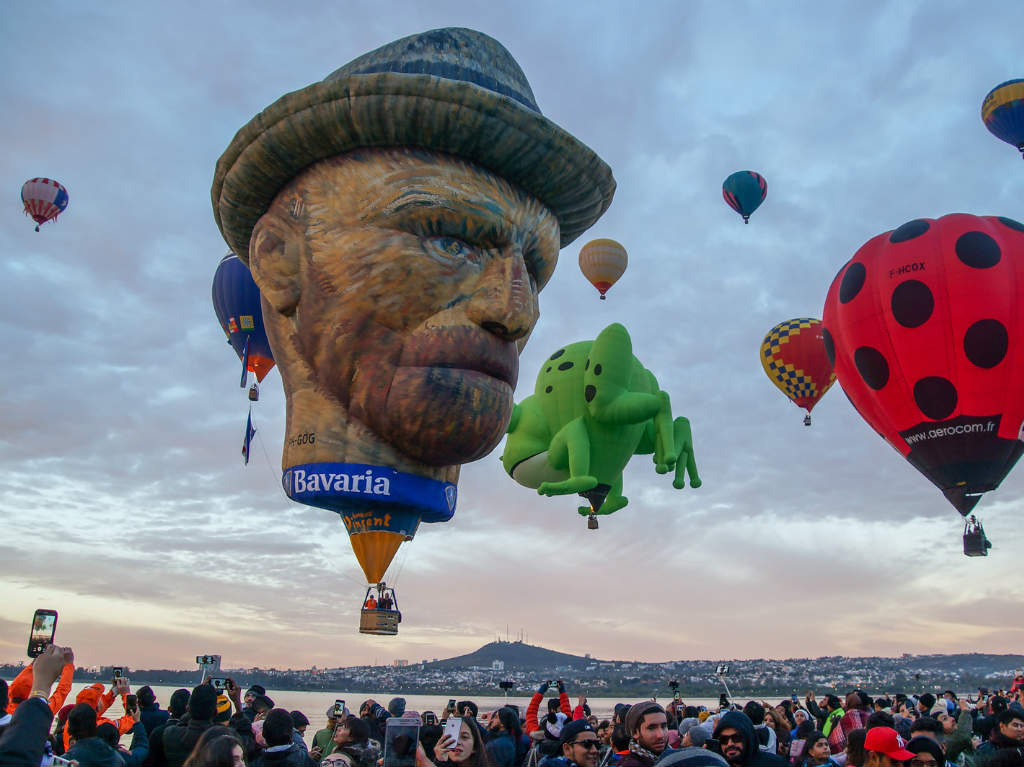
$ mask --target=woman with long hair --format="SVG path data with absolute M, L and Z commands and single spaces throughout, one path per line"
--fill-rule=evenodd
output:
M 184 763 L 184 767 L 245 767 L 244 752 L 242 741 L 232 729 L 222 726 L 214 726 L 205 730 L 198 739 L 195 746 Z
M 473 717 L 464 716 L 458 738 L 454 739 L 448 735 L 443 735 L 434 748 L 435 761 L 439 765 L 454 765 L 458 767 L 491 767 L 483 737 Z
M 777 743 L 777 748 L 776 753 L 784 756 L 789 754 L 790 736 L 790 730 L 787 720 L 783 711 L 777 709 L 767 708 L 765 714 L 764 725 L 775 732 Z

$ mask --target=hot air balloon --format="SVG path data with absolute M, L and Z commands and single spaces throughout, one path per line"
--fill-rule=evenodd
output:
M 736 172 L 727 177 L 723 184 L 722 194 L 724 199 L 730 207 L 742 216 L 745 224 L 749 223 L 749 217 L 760 205 L 764 201 L 767 191 L 767 183 L 761 175 L 753 171 L 746 170 Z
M 613 240 L 601 238 L 590 241 L 581 248 L 579 255 L 579 266 L 584 275 L 594 286 L 599 291 L 601 300 L 605 300 L 605 294 L 623 274 L 627 266 L 628 261 L 627 252 L 621 244 Z
M 613 322 L 592 341 L 575 342 L 556 351 L 541 367 L 533 393 L 514 407 L 502 459 L 504 469 L 516 482 L 548 496 L 578 494 L 589 502 L 576 510 L 588 518 L 589 529 L 598 529 L 597 515 L 610 514 L 626 506 L 629 500 L 622 495 L 624 468 L 634 454 L 653 454 L 657 474 L 674 471 L 673 486 L 681 490 L 689 473 L 691 488 L 701 486 L 695 461 L 689 420 L 683 417 L 673 418 L 668 394 L 661 390 L 655 377 L 633 354 L 631 339 L 625 327 Z
M 55 180 L 40 177 L 31 179 L 23 184 L 21 191 L 21 196 L 25 213 L 33 218 L 36 223 L 35 231 L 39 233 L 41 224 L 51 220 L 56 220 L 58 215 L 66 209 L 69 201 L 68 193 L 65 187 Z
M 810 426 L 812 409 L 835 381 L 835 375 L 825 351 L 822 322 L 813 318 L 795 318 L 778 324 L 770 330 L 763 340 L 760 351 L 761 364 L 770 380 L 797 406 L 806 410 L 803 424 Z
M 242 362 L 241 388 L 246 385 L 249 371 L 254 373 L 258 383 L 262 381 L 275 364 L 263 323 L 260 292 L 252 277 L 248 268 L 234 253 L 229 253 L 220 260 L 214 276 L 212 291 L 213 304 L 219 322 L 227 337 L 228 341 Z M 250 399 L 258 400 L 258 387 L 254 383 L 250 393 Z
M 998 85 L 987 94 L 982 105 L 981 115 L 987 129 L 998 138 L 1014 146 L 1024 154 L 1024 79 L 1013 79 Z
M 1024 288 L 1024 225 L 1008 218 L 954 214 L 935 219 L 917 219 L 869 240 L 839 272 L 828 291 L 824 312 L 824 342 L 841 385 L 861 417 L 941 491 L 965 518 L 985 492 L 995 489 L 1024 452 L 1024 397 L 1024 315 L 1018 309 Z

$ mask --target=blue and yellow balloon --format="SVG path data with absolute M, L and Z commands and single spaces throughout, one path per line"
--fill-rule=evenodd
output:
M 986 96 L 983 102 L 981 114 L 985 125 L 990 132 L 1001 140 L 1014 146 L 1024 154 L 1024 79 L 1013 79 L 996 86 Z

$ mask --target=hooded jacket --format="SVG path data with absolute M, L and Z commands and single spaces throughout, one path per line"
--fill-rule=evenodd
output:
M 123 767 L 125 763 L 121 755 L 100 738 L 96 737 L 90 737 L 77 742 L 65 753 L 63 758 L 76 761 L 81 764 L 96 767 Z
M 746 714 L 736 711 L 730 711 L 721 716 L 716 725 L 713 734 L 713 738 L 719 738 L 721 731 L 727 728 L 735 729 L 743 738 L 743 749 L 739 764 L 743 767 L 785 767 L 787 761 L 775 754 L 760 750 L 760 742 L 755 732 L 753 723 Z

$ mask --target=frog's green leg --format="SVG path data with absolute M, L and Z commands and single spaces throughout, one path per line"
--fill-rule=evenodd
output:
M 594 419 L 603 423 L 620 424 L 637 424 L 653 418 L 658 413 L 662 406 L 662 399 L 656 395 L 644 393 L 623 391 L 615 396 L 611 401 L 598 404 L 596 400 L 588 406 Z
M 661 407 L 654 418 L 654 424 L 657 434 L 655 441 L 654 458 L 657 473 L 662 474 L 666 473 L 675 467 L 678 455 L 674 433 L 674 425 L 672 420 L 670 399 L 667 392 L 658 390 L 658 396 L 661 401 Z M 653 374 L 650 375 L 653 381 Z
M 598 510 L 592 511 L 591 506 L 582 506 L 578 507 L 578 513 L 582 516 L 588 516 L 592 513 L 599 515 L 607 515 L 623 508 L 628 504 L 628 498 L 622 495 L 623 481 L 621 472 L 613 482 L 611 488 L 604 501 Z
M 556 467 L 568 465 L 569 479 L 557 482 L 543 482 L 538 489 L 538 494 L 549 495 L 573 494 L 590 490 L 597 486 L 598 482 L 597 478 L 588 474 L 590 467 L 590 437 L 583 418 L 575 418 L 558 431 L 552 439 L 549 451 L 549 462 Z
M 691 488 L 699 488 L 702 483 L 698 473 L 693 450 L 691 427 L 689 421 L 684 417 L 677 417 L 674 422 L 675 442 L 679 450 L 673 483 L 674 488 L 680 489 L 685 486 L 685 475 L 689 474 Z

